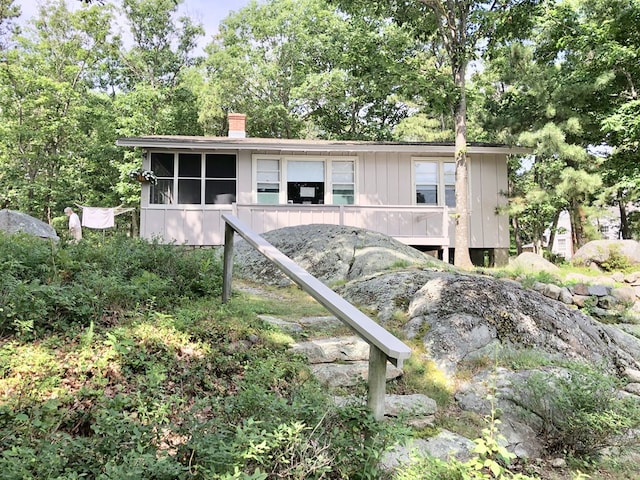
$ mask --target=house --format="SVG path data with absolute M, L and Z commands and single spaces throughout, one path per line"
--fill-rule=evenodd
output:
M 455 212 L 455 175 L 454 148 L 453 144 L 431 143 L 372 142 L 246 138 L 244 114 L 230 114 L 229 137 L 155 136 L 119 138 L 116 145 L 142 148 L 144 168 L 153 170 L 158 179 L 156 185 L 142 184 L 140 231 L 145 238 L 190 245 L 211 246 L 224 244 L 224 222 L 221 214 L 233 214 L 258 233 L 287 226 L 316 223 L 337 224 L 365 228 L 389 235 L 404 243 L 448 259 L 454 246 Z M 506 202 L 507 178 L 507 156 L 518 152 L 501 145 L 470 144 L 468 148 L 469 166 L 470 251 L 475 264 L 506 264 L 510 242 L 508 216 L 496 212 Z
M 620 223 L 620 213 L 617 208 L 609 207 L 603 209 L 594 215 L 590 216 L 590 220 L 594 227 L 596 227 L 602 239 L 607 240 L 617 240 L 622 239 L 622 235 Z M 571 222 L 569 212 L 563 210 L 559 217 L 557 231 L 550 249 L 552 253 L 563 257 L 567 260 L 572 259 L 574 252 Z M 550 238 L 549 232 L 545 232 L 545 237 Z

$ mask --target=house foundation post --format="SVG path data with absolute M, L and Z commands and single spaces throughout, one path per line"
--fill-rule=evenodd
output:
M 386 385 L 386 369 L 387 355 L 374 345 L 370 345 L 369 358 L 368 383 L 368 408 L 372 411 L 373 415 L 376 420 L 382 420 L 384 416 Z
M 233 258 L 234 229 L 229 224 L 225 222 L 225 241 L 224 246 L 223 269 L 223 283 L 222 302 L 225 303 L 230 299 L 231 295 L 232 280 Z
M 495 248 L 493 251 L 494 265 L 492 266 L 499 267 L 503 267 L 509 264 L 509 248 Z

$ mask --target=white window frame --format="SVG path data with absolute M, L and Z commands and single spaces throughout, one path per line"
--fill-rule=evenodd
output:
M 252 154 L 252 198 L 254 203 L 258 205 L 258 160 L 278 160 L 280 169 L 279 174 L 280 179 L 279 190 L 279 200 L 278 205 L 287 205 L 288 162 L 292 161 L 301 162 L 324 162 L 324 205 L 333 205 L 333 180 L 332 176 L 333 168 L 333 162 L 353 162 L 353 187 L 354 205 L 357 201 L 357 193 L 358 157 L 354 156 L 322 156 L 286 155 Z M 341 186 L 349 182 L 340 182 Z
M 411 157 L 411 180 L 413 192 L 412 197 L 413 204 L 419 206 L 435 206 L 442 207 L 446 206 L 446 190 L 444 168 L 444 163 L 451 163 L 455 164 L 455 159 L 451 157 Z M 417 198 L 416 163 L 422 163 L 435 163 L 437 167 L 437 182 L 436 186 L 437 204 L 422 203 L 418 203 Z M 455 187 L 455 177 L 454 179 L 454 189 Z M 455 208 L 454 206 L 447 208 Z

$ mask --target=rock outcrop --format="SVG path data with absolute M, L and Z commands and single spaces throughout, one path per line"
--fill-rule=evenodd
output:
M 522 457 L 536 457 L 543 447 L 535 438 L 535 426 L 530 421 L 532 410 L 523 416 L 522 411 L 528 408 L 515 391 L 522 379 L 553 361 L 578 361 L 591 363 L 625 380 L 627 384 L 625 395 L 640 397 L 640 339 L 640 330 L 632 325 L 622 328 L 600 322 L 576 308 L 584 298 L 590 299 L 591 307 L 605 308 L 618 303 L 629 303 L 635 298 L 638 275 L 622 275 L 617 281 L 629 281 L 625 287 L 579 283 L 568 289 L 542 283 L 526 290 L 518 281 L 462 272 L 382 235 L 357 229 L 323 225 L 283 229 L 265 234 L 265 238 L 316 277 L 330 285 L 347 300 L 369 312 L 376 312 L 375 318 L 383 325 L 392 320 L 395 328 L 404 317 L 401 329 L 407 338 L 420 340 L 431 358 L 444 374 L 454 380 L 462 369 L 468 372 L 471 364 L 475 373 L 451 384 L 458 385 L 454 397 L 459 408 L 485 416 L 493 406 L 487 401 L 490 381 L 499 399 L 496 406 L 502 413 L 500 431 L 507 439 L 509 449 Z M 314 367 L 329 385 L 337 378 L 362 381 L 365 369 L 352 374 L 330 371 L 327 362 L 350 363 L 363 350 L 354 338 L 348 345 L 337 348 L 329 341 L 298 345 L 299 352 L 315 359 Z M 289 282 L 255 252 L 239 245 L 236 258 L 241 273 L 261 282 L 284 285 Z M 512 370 L 496 367 L 491 360 L 500 352 L 526 352 L 532 352 L 544 359 L 539 366 Z M 282 325 L 294 333 L 297 326 Z M 389 378 L 399 373 L 387 370 Z
M 288 227 L 267 232 L 261 235 L 269 242 L 307 271 L 325 283 L 330 284 L 338 283 L 365 276 L 375 272 L 399 267 L 437 265 L 448 268 L 447 264 L 380 233 L 354 227 L 312 224 L 294 227 Z M 285 276 L 261 254 L 241 240 L 236 246 L 235 253 L 237 268 L 242 275 L 259 281 L 282 286 L 288 285 L 292 282 Z
M 595 240 L 588 243 L 579 249 L 574 255 L 571 262 L 578 265 L 590 265 L 594 264 L 601 268 L 606 263 L 619 260 L 614 257 L 618 257 L 630 265 L 635 265 L 640 264 L 640 242 L 633 240 Z

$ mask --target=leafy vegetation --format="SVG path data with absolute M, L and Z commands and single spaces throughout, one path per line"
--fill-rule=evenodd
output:
M 238 298 L 221 305 L 221 264 L 217 250 L 193 250 L 118 236 L 60 245 L 29 237 L 1 235 L 3 298 L 0 349 L 0 472 L 3 479 L 52 478 L 377 478 L 378 460 L 387 447 L 404 432 L 393 424 L 376 422 L 364 407 L 335 408 L 304 362 L 287 352 L 288 341 L 255 316 L 261 305 Z
M 631 398 L 621 398 L 618 393 L 621 386 L 619 380 L 593 366 L 578 364 L 572 364 L 559 371 L 546 373 L 538 372 L 533 374 L 517 387 L 523 403 L 539 418 L 539 432 L 551 452 L 559 452 L 584 457 L 595 457 L 603 448 L 617 445 L 624 442 L 626 434 L 640 426 L 640 409 L 637 401 Z

